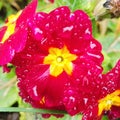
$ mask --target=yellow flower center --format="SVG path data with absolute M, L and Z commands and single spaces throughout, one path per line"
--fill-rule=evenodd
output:
M 107 95 L 107 96 L 103 98 L 98 101 L 99 105 L 98 103 L 98 107 L 99 111 L 98 109 L 98 115 L 101 115 L 104 110 L 107 111 L 111 109 L 112 105 L 116 106 L 120 106 L 120 90 L 116 90 L 116 91 L 112 93 Z
M 57 62 L 59 63 L 63 61 L 65 59 L 61 56 L 58 56 L 56 59 Z
M 4 43 L 10 36 L 11 35 L 13 34 L 15 30 L 16 22 L 17 18 L 18 18 L 22 11 L 20 11 L 15 15 L 10 15 L 8 18 L 8 22 L 4 25 L 7 26 L 7 29 L 1 41 L 1 43 Z
M 77 56 L 75 54 L 71 54 L 65 45 L 62 49 L 56 48 L 51 47 L 49 50 L 49 52 L 48 56 L 45 57 L 43 63 L 45 64 L 49 64 L 50 66 L 50 75 L 54 76 L 55 77 L 56 77 L 62 73 L 64 71 L 69 75 L 71 75 L 73 68 L 72 60 L 73 61 L 77 59 Z

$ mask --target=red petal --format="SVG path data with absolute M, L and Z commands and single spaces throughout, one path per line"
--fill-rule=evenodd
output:
M 7 28 L 5 25 L 4 27 L 0 28 L 0 43 L 4 35 Z
M 32 2 L 27 6 L 26 7 L 22 12 L 18 19 L 17 20 L 16 24 L 16 28 L 19 27 L 20 27 L 25 24 L 26 24 L 26 23 L 29 19 L 33 18 L 34 14 L 35 14 L 38 0 L 32 0 Z M 24 26 L 23 27 L 24 29 Z

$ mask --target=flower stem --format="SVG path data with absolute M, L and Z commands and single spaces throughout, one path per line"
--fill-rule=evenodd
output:
M 46 113 L 51 114 L 66 114 L 66 112 L 65 111 L 57 110 L 49 110 L 41 109 L 27 108 L 11 107 L 0 107 L 0 112 L 28 112 L 35 113 L 48 114 Z

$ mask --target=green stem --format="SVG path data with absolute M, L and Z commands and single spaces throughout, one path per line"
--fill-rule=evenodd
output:
M 49 110 L 41 109 L 27 108 L 11 107 L 0 107 L 0 112 L 28 112 L 35 113 L 48 114 L 46 113 L 53 114 L 66 114 L 66 112 L 65 111 L 55 110 Z

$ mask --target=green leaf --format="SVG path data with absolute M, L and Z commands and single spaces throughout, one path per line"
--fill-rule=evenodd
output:
M 0 90 L 0 97 L 1 95 L 0 100 L 0 107 L 8 107 L 12 105 L 17 101 L 18 93 L 16 89 L 16 86 L 12 86 L 14 87 L 8 87 L 5 89 Z
M 107 116 L 103 116 L 102 119 L 103 120 L 108 120 L 108 117 Z
M 108 56 L 110 57 L 111 64 L 113 68 L 116 64 L 116 63 L 120 58 L 120 52 L 111 52 L 109 54 L 108 52 Z
M 97 21 L 94 19 L 92 19 L 92 33 L 95 38 L 98 32 L 97 25 Z
M 3 6 L 3 2 L 0 2 L 0 11 L 2 7 Z
M 108 29 L 109 29 L 114 32 L 116 30 L 116 26 L 117 26 L 116 22 L 113 22 L 113 20 L 109 20 L 108 25 Z
M 103 52 L 104 60 L 102 64 L 103 69 L 103 73 L 106 73 L 112 68 L 110 56 L 109 57 L 107 53 L 103 51 L 102 54 Z
M 0 68 L 0 107 L 8 107 L 12 105 L 17 101 L 18 97 L 18 93 L 16 85 L 16 79 L 14 70 L 10 70 L 12 71 L 9 73 L 2 73 L 2 68 Z
M 116 36 L 115 35 L 113 32 L 108 32 L 110 33 L 104 36 L 100 36 L 100 34 L 97 38 L 102 44 L 103 49 L 106 53 L 107 52 L 111 49 L 110 47 L 114 41 Z
M 6 82 L 13 78 L 15 76 L 15 72 L 13 68 L 9 73 L 3 73 L 3 70 L 1 66 L 0 68 L 0 81 L 2 81 Z

